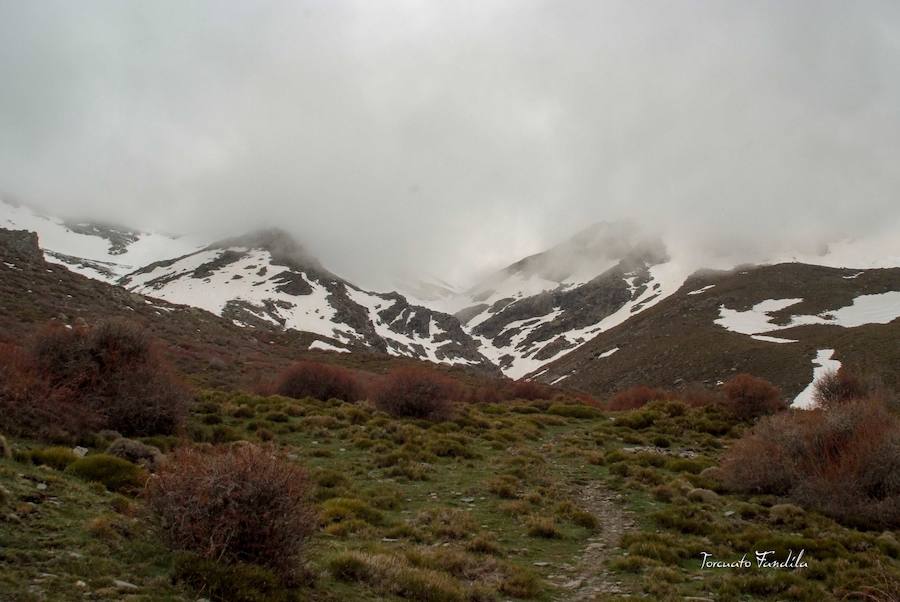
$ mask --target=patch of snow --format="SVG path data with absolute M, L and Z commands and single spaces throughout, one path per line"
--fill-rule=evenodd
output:
M 794 343 L 798 342 L 797 340 L 774 337 L 763 335 L 752 335 L 751 338 L 762 341 L 766 342 L 777 343 Z
M 619 347 L 615 347 L 596 356 L 596 359 L 600 359 L 609 357 L 611 356 L 619 350 Z
M 855 279 L 859 277 L 861 275 L 865 273 L 864 271 L 861 271 L 854 274 L 841 277 L 844 279 Z
M 550 384 L 555 385 L 559 383 L 565 379 L 570 377 L 571 375 L 572 374 L 567 374 L 553 380 Z
M 813 397 L 816 384 L 828 373 L 840 369 L 841 365 L 840 361 L 833 359 L 834 349 L 822 349 L 817 351 L 817 355 L 813 362 L 814 366 L 813 373 L 813 379 L 809 384 L 793 401 L 791 406 L 802 409 L 811 409 L 815 403 Z
M 699 289 L 686 293 L 689 295 L 699 295 L 716 286 L 715 284 L 711 284 L 703 287 Z
M 900 291 L 892 291 L 884 293 L 858 296 L 853 300 L 852 304 L 833 311 L 823 313 L 818 316 L 822 318 L 822 323 L 836 325 L 849 328 L 870 324 L 887 324 L 900 317 Z M 808 318 L 807 316 L 800 316 L 797 320 Z
M 780 328 L 770 322 L 772 318 L 767 314 L 778 311 L 803 301 L 802 297 L 789 299 L 768 299 L 753 306 L 750 310 L 742 311 L 728 309 L 724 305 L 720 306 L 720 317 L 713 322 L 730 331 L 750 335 L 766 332 Z
M 309 350 L 315 350 L 332 351 L 342 353 L 349 353 L 349 350 L 347 349 L 335 346 L 328 343 L 320 340 L 316 340 L 309 345 Z
M 892 291 L 884 293 L 856 296 L 851 305 L 814 315 L 796 315 L 785 325 L 772 324 L 769 313 L 780 310 L 800 302 L 802 299 L 765 300 L 747 311 L 739 311 L 720 306 L 720 317 L 713 322 L 731 331 L 749 335 L 754 335 L 808 325 L 830 325 L 850 328 L 870 324 L 887 324 L 900 317 L 900 291 Z M 768 340 L 773 337 L 763 338 L 755 336 L 761 340 Z M 789 342 L 787 339 L 770 342 Z

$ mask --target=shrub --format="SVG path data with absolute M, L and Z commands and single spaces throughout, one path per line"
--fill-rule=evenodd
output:
M 123 459 L 107 454 L 95 454 L 77 460 L 68 465 L 65 471 L 87 481 L 102 483 L 109 491 L 124 491 L 137 489 L 142 486 L 145 480 L 145 473 L 136 465 Z
M 529 401 L 541 399 L 549 399 L 552 394 L 552 389 L 544 385 L 530 381 L 517 381 L 511 384 L 505 397 L 508 399 L 519 399 Z
M 33 463 L 39 465 L 45 465 L 58 470 L 63 470 L 78 459 L 78 456 L 70 449 L 66 447 L 50 447 L 31 451 L 31 458 Z
M 363 388 L 355 375 L 349 370 L 331 365 L 308 361 L 302 361 L 294 364 L 284 371 L 277 380 L 274 389 L 277 394 L 297 399 L 309 397 L 324 401 L 334 398 L 349 402 L 354 402 L 364 398 Z
M 533 537 L 550 538 L 561 538 L 562 535 L 552 517 L 534 515 L 529 518 L 526 525 L 528 534 Z
M 55 387 L 40 373 L 32 355 L 28 350 L 10 345 L 0 344 L 0 430 L 13 435 L 32 437 L 50 440 L 73 440 L 77 434 L 84 433 L 100 426 L 100 419 L 94 411 L 79 401 L 76 395 L 66 387 Z
M 348 582 L 356 582 L 369 584 L 381 592 L 393 594 L 400 597 L 423 602 L 462 602 L 467 599 L 466 592 L 448 573 L 410 566 L 406 560 L 398 556 L 385 554 L 370 554 L 353 551 L 343 551 L 332 557 L 328 563 L 329 570 L 336 579 Z
M 747 421 L 783 410 L 787 407 L 787 403 L 782 396 L 780 390 L 765 379 L 742 373 L 731 378 L 724 386 L 723 390 L 726 397 L 727 405 L 738 420 Z
M 351 520 L 360 520 L 373 525 L 379 525 L 383 523 L 383 514 L 364 501 L 356 498 L 332 498 L 325 501 L 322 505 L 322 511 L 320 515 L 320 519 L 323 524 L 327 524 L 341 522 Z
M 602 415 L 598 409 L 588 405 L 578 404 L 570 404 L 554 403 L 548 408 L 547 413 L 553 415 L 579 419 L 592 419 Z
M 374 401 L 377 408 L 396 417 L 408 417 L 434 420 L 448 418 L 452 407 L 451 400 L 459 394 L 459 388 L 455 381 L 433 371 L 421 368 L 401 368 L 389 374 L 375 392 Z
M 168 434 L 175 432 L 184 420 L 189 397 L 187 391 L 171 372 L 144 331 L 130 322 L 111 320 L 90 328 L 67 328 L 60 325 L 52 325 L 39 332 L 24 351 L 5 347 L 0 353 L 6 357 L 0 372 L 0 421 L 14 432 L 47 438 L 67 436 L 73 438 L 99 428 L 115 429 L 126 435 Z
M 182 553 L 175 558 L 173 576 L 176 581 L 187 584 L 214 602 L 299 602 L 304 599 L 297 591 L 286 588 L 282 580 L 270 570 L 258 565 L 239 563 L 226 565 L 188 553 Z
M 842 366 L 837 371 L 831 370 L 815 382 L 813 393 L 813 399 L 818 407 L 826 407 L 838 403 L 866 398 L 870 392 L 869 387 L 857 376 Z
M 155 470 L 161 461 L 162 455 L 160 448 L 137 441 L 125 438 L 119 438 L 110 444 L 105 453 L 127 460 L 132 463 L 142 465 L 149 470 Z
M 900 521 L 900 421 L 879 401 L 862 400 L 809 411 L 792 411 L 764 419 L 730 449 L 722 463 L 724 485 L 731 490 L 784 495 L 801 506 L 819 511 L 844 523 L 865 528 L 895 528 Z
M 642 385 L 637 385 L 616 393 L 609 401 L 607 407 L 610 410 L 628 410 L 641 408 L 648 403 L 653 401 L 674 399 L 675 395 L 671 392 L 660 388 L 654 388 Z
M 268 567 L 283 577 L 291 577 L 296 569 L 307 539 L 315 526 L 315 515 L 307 499 L 309 487 L 305 471 L 294 463 L 277 457 L 271 449 L 246 444 L 214 448 L 205 453 L 192 449 L 177 450 L 144 490 L 148 504 L 157 515 L 159 531 L 172 547 L 193 552 L 206 559 L 220 560 L 226 563 L 250 563 Z

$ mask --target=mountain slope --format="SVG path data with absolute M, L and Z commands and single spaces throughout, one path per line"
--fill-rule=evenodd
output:
M 720 272 L 700 272 L 691 277 L 675 294 L 622 325 L 602 333 L 581 348 L 530 375 L 536 380 L 603 394 L 633 385 L 676 386 L 694 381 L 714 385 L 741 371 L 766 377 L 782 387 L 788 397 L 798 396 L 811 382 L 816 361 L 833 358 L 860 371 L 877 373 L 890 386 L 900 385 L 900 268 L 860 270 L 789 263 Z
M 174 302 L 203 308 L 243 326 L 268 325 L 311 333 L 321 338 L 317 348 L 341 351 L 368 350 L 442 363 L 471 365 L 493 370 L 493 364 L 479 352 L 475 343 L 461 328 L 457 319 L 450 315 L 410 304 L 398 293 L 376 293 L 363 290 L 329 272 L 313 257 L 281 230 L 268 230 L 247 236 L 221 241 L 196 252 L 178 258 L 152 263 L 122 278 L 119 283 L 133 291 Z
M 43 215 L 31 208 L 0 200 L 0 228 L 32 231 L 39 235 L 43 251 L 48 262 L 67 266 L 71 270 L 96 279 L 111 282 L 140 267 L 156 261 L 192 252 L 203 246 L 203 242 L 187 237 L 177 237 L 156 233 L 148 233 L 123 227 L 91 222 L 72 223 Z
M 381 373 L 402 365 L 426 365 L 410 358 L 399 358 L 367 349 L 349 354 L 328 353 L 315 345 L 321 341 L 311 334 L 278 327 L 264 322 L 254 328 L 238 327 L 230 320 L 201 309 L 144 296 L 45 261 L 38 237 L 33 232 L 0 229 L 0 343 L 20 344 L 50 321 L 71 325 L 83 319 L 89 324 L 112 318 L 123 318 L 140 324 L 164 345 L 165 355 L 183 373 L 204 386 L 246 388 L 270 379 L 282 369 L 298 359 L 312 359 L 377 373 Z M 431 369 L 447 372 L 465 382 L 479 382 L 488 375 L 480 367 L 427 365 Z
M 468 331 L 482 344 L 482 351 L 510 377 L 518 378 L 574 350 L 597 334 L 615 326 L 653 305 L 675 291 L 687 276 L 677 264 L 669 261 L 662 243 L 641 233 L 635 226 L 627 224 L 596 224 L 545 252 L 530 256 L 507 267 L 472 288 L 460 302 L 464 307 L 456 313 Z

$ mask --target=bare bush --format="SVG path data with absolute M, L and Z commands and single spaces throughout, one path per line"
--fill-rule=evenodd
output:
M 810 411 L 792 411 L 763 419 L 729 450 L 722 463 L 724 484 L 732 490 L 786 495 L 800 505 L 817 510 L 848 524 L 865 528 L 893 528 L 900 524 L 900 422 L 881 402 L 874 400 L 859 400 Z
M 231 563 L 249 563 L 265 566 L 285 577 L 292 577 L 299 566 L 306 541 L 316 525 L 316 517 L 308 499 L 309 485 L 306 472 L 297 465 L 276 455 L 273 449 L 246 444 L 215 448 L 205 453 L 192 449 L 183 449 L 175 452 L 148 484 L 144 494 L 148 503 L 158 518 L 158 527 L 172 548 L 194 552 L 203 558 Z
M 548 399 L 552 397 L 553 392 L 550 387 L 530 381 L 514 381 L 510 386 L 505 398 L 508 399 L 518 399 L 530 401 L 541 399 Z
M 349 370 L 335 366 L 309 361 L 304 361 L 296 363 L 283 372 L 276 382 L 274 389 L 277 394 L 295 398 L 309 397 L 321 400 L 326 400 L 334 398 L 349 402 L 355 402 L 365 397 L 364 389 L 354 374 Z
M 786 409 L 788 405 L 778 388 L 765 379 L 742 373 L 731 378 L 723 387 L 727 405 L 737 419 L 748 421 Z
M 37 369 L 32 354 L 27 350 L 11 345 L 0 345 L 0 430 L 8 434 L 33 437 L 55 441 L 68 441 L 76 434 L 86 432 L 101 425 L 101 420 L 95 411 L 79 401 L 76 392 L 65 386 L 53 386 L 48 378 Z
M 51 325 L 39 332 L 24 350 L 7 349 L 3 351 L 10 359 L 0 371 L 0 403 L 10 411 L 0 420 L 10 424 L 12 430 L 41 437 L 78 436 L 88 430 L 100 428 L 114 429 L 126 435 L 170 434 L 178 429 L 186 415 L 189 393 L 162 359 L 146 333 L 141 328 L 123 321 L 116 320 L 98 324 L 95 328 L 70 328 L 60 325 Z
M 649 402 L 663 400 L 670 400 L 677 397 L 673 392 L 664 389 L 651 387 L 643 385 L 637 385 L 616 393 L 608 403 L 606 407 L 610 410 L 628 410 L 641 408 Z
M 818 406 L 825 407 L 833 404 L 867 398 L 872 392 L 865 382 L 843 366 L 837 370 L 831 370 L 817 380 L 814 386 L 813 399 Z
M 460 388 L 456 381 L 433 371 L 421 368 L 401 368 L 390 373 L 376 390 L 373 399 L 377 408 L 394 416 L 430 419 L 442 419 L 448 416 L 452 408 L 452 400 L 460 395 Z

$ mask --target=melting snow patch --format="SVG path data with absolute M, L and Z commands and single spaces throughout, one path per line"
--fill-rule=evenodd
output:
M 833 324 L 845 327 L 855 327 L 867 324 L 887 324 L 900 316 L 900 291 L 894 291 L 878 294 L 856 296 L 851 305 L 831 312 L 826 312 L 830 320 L 825 320 L 826 313 L 821 315 L 823 319 L 822 323 Z M 807 318 L 807 315 L 794 319 L 798 321 Z
M 753 306 L 750 310 L 742 311 L 728 309 L 724 305 L 720 306 L 720 318 L 714 322 L 732 332 L 751 335 L 780 328 L 771 323 L 771 318 L 768 314 L 801 302 L 803 298 L 794 298 L 792 299 L 768 299 Z
M 752 335 L 751 338 L 762 341 L 766 342 L 777 343 L 795 343 L 799 341 L 792 339 L 787 339 L 769 336 L 761 335 Z
M 788 324 L 778 325 L 772 323 L 769 313 L 783 309 L 802 301 L 801 299 L 765 300 L 747 311 L 739 311 L 720 306 L 720 317 L 715 323 L 731 331 L 754 336 L 754 338 L 771 342 L 793 342 L 786 339 L 777 340 L 773 337 L 761 337 L 760 334 L 804 325 L 830 325 L 850 328 L 870 324 L 887 324 L 900 317 L 900 290 L 883 293 L 857 296 L 850 305 L 816 315 L 801 315 L 793 316 Z
M 316 350 L 333 351 L 341 353 L 349 353 L 349 350 L 335 346 L 320 340 L 317 340 L 309 345 L 309 350 Z
M 828 373 L 832 371 L 837 371 L 841 366 L 841 362 L 833 359 L 834 349 L 822 349 L 817 351 L 817 356 L 813 361 L 814 366 L 812 382 L 793 400 L 791 406 L 802 409 L 811 409 L 814 404 L 813 396 L 816 383 L 820 380 Z
M 857 278 L 865 272 L 861 271 L 854 274 L 841 277 L 844 279 L 855 279 Z
M 706 291 L 716 286 L 715 284 L 711 284 L 703 287 L 699 289 L 686 293 L 689 295 L 696 295 L 701 294 Z
M 559 383 L 563 380 L 572 375 L 570 374 L 566 374 L 554 380 L 549 384 L 554 385 L 555 385 Z
M 620 349 L 617 347 L 615 347 L 596 356 L 596 359 L 600 359 L 609 357 L 618 351 Z

